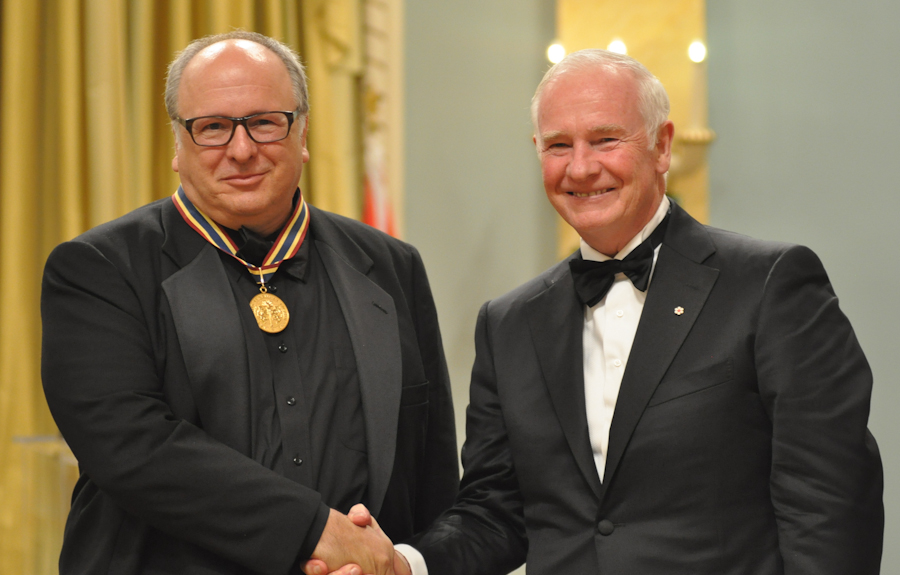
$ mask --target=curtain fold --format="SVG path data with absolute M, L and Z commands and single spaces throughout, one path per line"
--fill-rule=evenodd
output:
M 320 208 L 350 217 L 359 217 L 360 207 L 359 187 L 362 180 L 361 169 L 361 140 L 358 83 L 362 74 L 362 5 L 360 0 L 306 0 L 301 5 L 303 21 L 307 24 L 304 28 L 304 57 L 310 78 L 316 78 L 315 91 L 310 94 L 310 127 L 308 142 L 311 159 L 308 165 L 312 202 Z
M 0 72 L 0 188 L 0 303 L 3 307 L 0 325 L 0 464 L 0 572 L 17 573 L 22 556 L 22 534 L 31 530 L 30 522 L 23 521 L 22 449 L 11 441 L 16 434 L 38 434 L 48 418 L 40 416 L 37 354 L 39 349 L 38 306 L 42 227 L 20 224 L 35 221 L 39 210 L 40 178 L 37 173 L 40 164 L 35 154 L 17 154 L 21 150 L 36 150 L 43 143 L 38 123 L 42 106 L 35 96 L 41 90 L 41 55 L 40 4 L 35 2 L 4 2 L 2 16 L 2 64 Z
M 48 507 L 66 506 L 73 476 L 65 447 L 51 441 L 35 441 L 36 436 L 54 437 L 57 432 L 45 404 L 40 382 L 40 282 L 44 260 L 56 244 L 153 200 L 171 195 L 179 182 L 170 165 L 175 148 L 163 100 L 166 65 L 193 38 L 240 28 L 262 32 L 292 45 L 308 65 L 312 105 L 310 141 L 312 160 L 301 184 L 306 197 L 316 205 L 358 219 L 361 192 L 358 82 L 361 71 L 362 0 L 86 0 L 0 1 L 0 287 L 0 574 L 55 573 L 61 526 L 48 520 Z

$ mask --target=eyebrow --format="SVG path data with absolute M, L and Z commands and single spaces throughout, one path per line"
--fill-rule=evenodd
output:
M 603 125 L 595 126 L 589 129 L 589 132 L 593 134 L 603 134 L 617 132 L 623 132 L 626 130 L 623 126 L 616 124 L 605 124 Z
M 591 134 L 606 134 L 619 132 L 623 132 L 626 130 L 623 126 L 616 124 L 604 124 L 591 127 L 587 130 Z M 568 132 L 560 130 L 546 132 L 541 134 L 541 141 L 553 140 L 565 136 Z

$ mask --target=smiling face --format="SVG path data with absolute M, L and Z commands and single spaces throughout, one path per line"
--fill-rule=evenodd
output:
M 306 143 L 307 118 L 300 116 L 293 125 L 287 138 L 277 142 L 259 144 L 250 139 L 244 127 L 238 127 L 228 145 L 213 147 L 198 147 L 181 125 L 175 124 L 176 154 L 171 167 L 179 174 L 183 189 L 192 203 L 219 224 L 235 229 L 244 226 L 265 236 L 281 228 L 291 214 L 293 194 L 298 185 L 303 165 L 309 158 Z M 211 45 L 197 54 L 184 69 L 178 92 L 178 115 L 184 119 L 210 115 L 240 117 L 268 111 L 293 111 L 297 106 L 287 68 L 279 57 L 261 45 L 245 40 L 229 40 Z
M 540 158 L 545 191 L 552 205 L 568 224 L 594 249 L 611 256 L 619 252 L 652 218 L 665 192 L 665 174 L 669 167 L 673 126 L 668 120 L 659 128 L 657 141 L 647 135 L 639 104 L 637 83 L 629 71 L 596 67 L 588 70 L 569 70 L 556 77 L 543 89 L 537 114 L 538 131 L 534 140 Z

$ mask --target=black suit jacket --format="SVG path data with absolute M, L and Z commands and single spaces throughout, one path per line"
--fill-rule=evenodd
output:
M 57 247 L 46 262 L 42 296 L 43 336 L 42 376 L 48 404 L 62 434 L 78 459 L 82 473 L 75 490 L 60 563 L 60 573 L 287 573 L 303 548 L 308 552 L 316 541 L 307 537 L 317 515 L 325 511 L 318 493 L 251 460 L 250 387 L 271 381 L 265 354 L 251 352 L 261 342 L 245 341 L 240 314 L 251 314 L 249 306 L 236 306 L 219 251 L 186 225 L 170 200 L 165 198 Z M 311 231 L 306 241 L 314 241 L 336 292 L 353 346 L 365 419 L 369 476 L 367 503 L 391 538 L 402 539 L 425 527 L 453 501 L 458 482 L 454 425 L 449 383 L 434 305 L 422 263 L 415 249 L 359 223 L 311 208 Z
M 659 255 L 620 390 L 611 426 L 604 483 L 600 482 L 592 456 L 585 413 L 582 336 L 584 309 L 575 294 L 567 260 L 511 293 L 485 304 L 479 315 L 463 463 L 465 471 L 457 504 L 415 542 L 427 561 L 430 575 L 505 573 L 527 558 L 528 574 L 677 575 L 877 575 L 883 540 L 882 471 L 876 444 L 866 428 L 872 382 L 870 369 L 817 257 L 807 248 L 755 240 L 700 225 L 675 205 Z

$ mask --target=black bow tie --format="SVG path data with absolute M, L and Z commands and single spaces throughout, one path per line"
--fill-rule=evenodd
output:
M 654 251 L 661 244 L 668 221 L 668 215 L 657 227 L 647 240 L 643 242 L 638 246 L 622 260 L 609 260 L 600 262 L 582 259 L 580 255 L 569 262 L 574 281 L 575 289 L 580 300 L 589 307 L 596 305 L 606 294 L 612 285 L 617 273 L 624 273 L 638 290 L 646 291 L 649 281 L 653 263 Z

